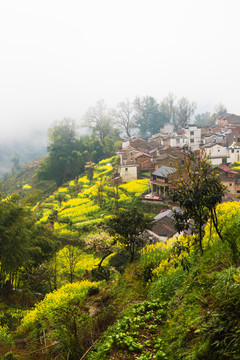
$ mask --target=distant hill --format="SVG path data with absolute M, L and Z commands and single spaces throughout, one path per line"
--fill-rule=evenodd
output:
M 42 157 L 46 154 L 46 139 L 44 134 L 38 133 L 30 133 L 27 137 L 16 139 L 12 138 L 8 139 L 1 139 L 0 146 L 0 180 L 2 181 L 4 174 L 7 173 L 12 172 L 12 169 L 17 170 L 24 165 L 34 160 L 38 159 Z M 13 159 L 15 159 L 15 167 L 14 164 Z
M 39 181 L 36 176 L 36 172 L 39 166 L 41 159 L 40 160 L 36 160 L 27 164 L 23 166 L 18 170 L 13 173 L 10 172 L 5 174 L 0 181 L 2 185 L 0 191 L 4 197 L 11 195 L 14 193 L 18 193 L 21 195 L 24 190 L 27 184 L 32 190 L 31 191 L 38 189 L 42 191 L 43 197 L 49 194 L 56 189 L 56 184 L 52 181 Z

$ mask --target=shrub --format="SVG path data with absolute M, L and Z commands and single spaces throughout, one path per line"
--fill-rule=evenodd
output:
M 0 326 L 0 344 L 11 345 L 13 344 L 13 338 L 12 334 L 9 330 L 8 326 L 6 325 L 2 325 L 4 326 Z
M 88 289 L 88 294 L 86 295 L 90 296 L 95 295 L 99 293 L 99 288 L 95 286 L 93 286 Z
M 121 273 L 123 273 L 125 269 L 125 268 L 130 261 L 130 259 L 131 257 L 129 252 L 124 248 L 120 250 L 109 259 L 109 265 L 115 268 L 115 269 Z
M 11 351 L 9 352 L 8 352 L 0 358 L 0 360 L 18 360 L 19 358 Z

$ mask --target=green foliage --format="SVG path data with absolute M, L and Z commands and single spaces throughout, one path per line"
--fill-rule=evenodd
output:
M 238 266 L 240 263 L 240 258 L 239 254 L 240 252 L 240 220 L 238 217 L 237 219 L 236 219 L 229 224 L 228 223 L 222 231 L 222 235 L 223 239 L 227 241 L 231 250 L 232 258 L 235 265 Z
M 78 138 L 74 121 L 70 119 L 65 119 L 56 123 L 48 130 L 48 157 L 41 163 L 37 173 L 39 179 L 50 180 L 54 180 L 58 186 L 62 185 L 65 182 L 78 176 L 84 172 L 85 165 L 90 162 L 97 162 L 104 158 L 112 156 L 115 154 L 114 141 L 108 137 L 109 133 L 101 139 L 97 139 L 95 135 L 91 137 L 85 136 Z M 92 178 L 93 174 L 90 177 Z
M 126 266 L 130 261 L 131 255 L 130 257 L 130 253 L 123 248 L 122 248 L 109 259 L 109 265 L 115 268 L 118 272 L 123 273 L 124 269 L 125 271 Z
M 2 360 L 17 360 L 20 358 L 11 351 L 9 352 L 8 352 L 3 356 L 0 358 Z
M 160 324 L 165 315 L 164 304 L 157 300 L 151 301 L 144 301 L 129 307 L 125 311 L 120 318 L 113 326 L 109 327 L 106 333 L 100 342 L 95 347 L 87 359 L 94 360 L 100 360 L 108 359 L 111 353 L 117 351 L 121 353 L 123 358 L 150 359 L 167 359 L 164 350 L 165 345 L 159 335 Z M 140 356 L 138 354 L 142 352 Z
M 99 293 L 99 287 L 93 286 L 89 288 L 88 291 L 88 296 L 91 296 Z
M 117 191 L 112 181 L 112 174 L 116 161 L 116 157 L 105 159 L 94 166 L 94 173 L 92 182 L 89 181 L 86 176 L 81 177 L 77 180 L 72 180 L 65 186 L 59 188 L 54 194 L 50 196 L 36 208 L 35 212 L 39 211 L 39 222 L 43 224 L 49 223 L 53 226 L 56 233 L 60 238 L 65 237 L 78 238 L 80 233 L 85 232 L 89 233 L 99 228 L 100 224 L 106 221 L 108 217 L 117 211 L 117 207 L 122 208 L 129 208 L 140 196 L 147 188 L 147 180 L 135 180 L 119 186 Z
M 4 326 L 0 326 L 0 344 L 12 345 L 13 343 L 13 335 L 9 330 L 8 326 L 6 325 L 2 325 Z
M 210 112 L 204 112 L 206 113 L 199 114 L 195 116 L 195 123 L 198 127 L 202 128 L 207 126 L 211 126 L 215 124 L 216 120 L 216 118 L 215 116 L 211 116 Z
M 143 240 L 141 236 L 144 231 L 151 228 L 152 224 L 152 220 L 146 216 L 136 208 L 133 207 L 128 210 L 120 212 L 118 215 L 109 220 L 107 225 L 107 229 L 110 235 L 115 237 L 120 243 L 124 245 L 131 255 L 130 262 L 132 262 L 134 258 L 135 253 L 143 246 Z
M 49 323 L 52 327 L 55 327 L 55 323 L 59 316 L 59 311 L 66 309 L 72 304 L 77 304 L 83 302 L 88 294 L 89 288 L 99 285 L 95 282 L 91 282 L 86 280 L 83 281 L 63 286 L 60 289 L 46 295 L 44 299 L 40 303 L 36 304 L 35 308 L 27 313 L 22 320 L 20 331 L 31 331 L 35 329 L 35 325 L 37 321 L 41 321 L 44 330 Z
M 50 230 L 46 229 L 41 225 L 36 225 L 35 219 L 29 215 L 27 208 L 20 205 L 17 196 L 13 196 L 0 201 L 0 268 L 1 276 L 0 280 L 2 284 L 7 280 L 13 284 L 13 281 L 17 279 L 19 270 L 24 267 L 36 266 L 41 262 L 49 258 L 53 254 L 56 249 L 56 241 Z
M 89 316 L 82 314 L 80 309 L 76 306 L 72 306 L 64 308 L 55 320 L 53 333 L 51 335 L 51 339 L 57 342 L 51 354 L 57 355 L 57 358 L 64 360 L 67 359 L 78 360 L 83 353 L 83 347 L 85 332 L 84 330 L 87 330 L 86 325 L 89 325 L 87 321 Z
M 207 159 L 199 159 L 197 154 L 187 149 L 185 153 L 185 162 L 183 166 L 179 167 L 176 177 L 177 179 L 172 185 L 170 192 L 174 202 L 177 202 L 183 211 L 174 211 L 174 224 L 179 233 L 184 230 L 190 228 L 189 219 L 193 220 L 191 227 L 198 235 L 196 242 L 202 253 L 203 249 L 202 242 L 204 232 L 203 228 L 210 216 L 210 214 L 217 231 L 217 222 L 215 210 L 217 204 L 221 202 L 225 189 L 219 177 L 214 173 L 210 164 Z
M 149 288 L 148 295 L 149 299 L 153 299 L 158 298 L 164 301 L 168 301 L 175 295 L 176 291 L 180 288 L 184 281 L 186 276 L 185 272 L 181 269 L 179 269 L 179 270 L 173 273 L 169 274 L 168 273 L 164 274 L 158 279 L 153 281 Z
M 163 112 L 159 111 L 159 105 L 153 97 L 149 96 L 146 96 L 142 98 L 136 98 L 134 102 L 134 106 L 136 111 L 136 116 L 137 120 L 136 123 L 139 128 L 140 135 L 143 139 L 147 139 L 153 135 L 159 132 L 159 129 L 169 120 L 167 116 Z

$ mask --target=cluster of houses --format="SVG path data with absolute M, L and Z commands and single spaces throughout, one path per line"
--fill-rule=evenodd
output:
M 119 162 L 119 172 L 121 181 L 125 182 L 136 179 L 145 174 L 150 174 L 149 187 L 148 194 L 143 196 L 143 201 L 159 201 L 169 202 L 168 193 L 172 175 L 180 164 L 184 164 L 184 146 L 188 146 L 193 151 L 198 151 L 201 158 L 208 157 L 212 164 L 215 172 L 219 174 L 222 182 L 226 187 L 228 191 L 224 201 L 229 201 L 240 200 L 236 197 L 240 196 L 240 173 L 232 169 L 230 166 L 239 161 L 240 163 L 240 117 L 233 114 L 226 114 L 219 118 L 216 125 L 204 128 L 199 128 L 195 125 L 188 125 L 187 127 L 176 132 L 171 124 L 167 124 L 159 133 L 154 135 L 147 141 L 137 137 L 133 137 L 128 139 L 122 143 L 122 149 L 118 152 Z M 160 241 L 165 241 L 170 238 L 182 235 L 178 233 L 174 226 L 173 219 L 173 211 L 171 209 L 160 212 L 154 219 L 154 224 L 152 230 L 147 232 L 146 242 L 153 243 Z M 187 232 L 191 234 L 191 225 Z
M 184 163 L 184 152 L 183 147 L 187 145 L 193 151 L 198 151 L 202 158 L 207 156 L 211 161 L 215 171 L 219 174 L 223 184 L 227 187 L 229 196 L 235 197 L 240 196 L 240 174 L 236 171 L 232 170 L 229 166 L 240 160 L 240 117 L 232 114 L 226 114 L 219 118 L 217 124 L 213 126 L 205 128 L 199 128 L 195 125 L 189 125 L 185 128 L 178 131 L 174 131 L 173 126 L 168 124 L 156 134 L 147 141 L 137 137 L 130 138 L 122 142 L 122 148 L 118 153 L 120 165 L 119 170 L 122 181 L 125 182 L 139 178 L 142 174 L 150 172 L 151 175 L 149 183 L 149 194 L 145 196 L 145 199 L 158 200 L 166 200 L 169 187 L 169 176 L 176 171 L 177 166 Z

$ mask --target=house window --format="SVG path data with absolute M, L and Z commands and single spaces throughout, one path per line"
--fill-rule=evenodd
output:
M 240 190 L 237 190 L 237 193 L 240 193 Z
M 180 139 L 176 139 L 176 143 L 179 144 L 180 143 Z
M 190 139 L 190 143 L 194 143 L 194 139 Z
M 181 164 L 184 164 L 184 160 L 181 160 Z
M 240 142 L 240 138 L 237 138 L 237 142 Z
M 218 149 L 218 152 L 220 152 L 220 149 Z
M 128 171 L 128 168 L 125 168 L 125 171 Z
M 230 183 L 229 186 L 232 186 L 232 183 Z
M 239 153 L 239 150 L 237 150 L 237 153 Z
M 194 135 L 194 131 L 190 131 L 190 135 L 193 136 Z
M 231 150 L 232 153 L 234 153 L 234 150 Z

